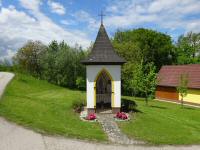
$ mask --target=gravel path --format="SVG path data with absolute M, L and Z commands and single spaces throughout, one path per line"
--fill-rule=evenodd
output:
M 0 73 L 0 98 L 3 93 L 6 86 L 9 82 L 14 76 L 14 74 L 13 73 L 1 72 Z
M 118 127 L 118 126 L 115 120 L 114 121 L 114 117 L 113 114 L 109 114 L 109 113 L 107 114 L 98 114 L 98 120 L 102 126 L 104 131 L 107 133 L 109 139 L 112 143 L 123 144 L 127 145 L 132 144 L 136 145 L 137 144 L 144 144 L 143 142 L 134 140 L 133 139 L 129 139 L 126 135 L 122 133 Z
M 110 144 L 94 143 L 86 141 L 81 140 L 69 139 L 60 137 L 43 135 L 15 124 L 8 121 L 1 117 L 0 118 L 0 150 L 95 150 L 129 150 L 181 150 L 198 150 L 200 149 L 200 145 L 184 146 L 159 146 L 161 147 L 156 146 L 133 145 L 128 145 Z M 0 72 L 0 93 L 2 94 L 4 89 L 6 85 L 13 76 L 13 74 Z

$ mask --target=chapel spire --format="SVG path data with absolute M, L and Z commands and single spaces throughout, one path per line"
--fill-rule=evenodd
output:
M 102 10 L 101 13 L 99 15 L 101 18 L 101 23 L 103 26 L 103 17 L 106 15 L 102 13 L 104 12 Z
M 116 53 L 108 36 L 105 28 L 103 24 L 103 16 L 105 16 L 101 11 L 101 23 L 96 39 L 90 54 L 89 55 L 86 59 L 81 61 L 83 64 L 88 65 L 101 65 L 99 64 L 106 65 L 121 65 L 125 63 L 126 61 Z

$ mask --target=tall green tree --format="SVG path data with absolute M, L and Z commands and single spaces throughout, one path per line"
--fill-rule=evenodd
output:
M 133 91 L 140 92 L 145 98 L 146 103 L 148 106 L 148 101 L 150 97 L 151 99 L 154 95 L 157 83 L 156 78 L 156 68 L 152 62 L 147 64 L 144 64 L 142 60 L 141 63 L 136 65 L 134 72 L 133 77 L 131 81 L 131 85 L 130 86 L 135 90 Z
M 53 41 L 48 45 L 47 50 L 44 57 L 42 62 L 42 66 L 45 68 L 43 74 L 43 78 L 47 80 L 52 83 L 57 84 L 56 78 L 57 76 L 57 70 L 56 61 L 58 56 L 59 48 L 58 42 L 54 40 L 55 41 Z
M 43 69 L 41 65 L 41 61 L 43 57 L 47 47 L 39 41 L 28 41 L 23 47 L 19 49 L 15 57 L 14 58 L 14 62 L 18 64 L 22 68 L 26 71 L 36 76 L 40 77 Z
M 72 88 L 76 87 L 76 78 L 81 77 L 85 78 L 85 66 L 83 66 L 80 62 L 81 59 L 85 58 L 86 53 L 84 52 L 80 46 L 71 47 L 66 43 L 63 41 L 60 43 L 55 42 L 57 41 L 53 41 L 49 44 L 45 59 L 44 60 L 45 72 L 45 77 L 43 77 L 49 81 L 49 82 L 63 86 L 69 87 Z
M 196 63 L 200 63 L 200 33 L 196 33 L 190 32 L 185 35 L 185 36 L 183 35 L 179 36 L 177 43 L 176 42 L 177 49 L 176 53 L 177 57 L 177 64 L 187 64 Z
M 122 90 L 124 95 L 129 95 L 136 96 L 137 92 L 135 87 L 133 85 L 132 81 L 136 65 L 130 62 L 127 62 L 127 63 L 123 65 L 122 70 Z
M 139 29 L 130 30 L 124 31 L 117 31 L 114 36 L 113 41 L 113 45 L 119 54 L 123 57 L 128 61 L 135 63 L 139 63 L 142 59 L 144 63 L 154 62 L 155 66 L 158 71 L 162 65 L 167 65 L 172 64 L 175 59 L 174 48 L 171 38 L 169 35 L 163 33 L 148 29 L 139 28 Z
M 134 87 L 130 82 L 133 78 L 133 76 L 132 75 L 138 63 L 139 64 L 142 60 L 144 65 L 153 62 L 156 68 L 156 72 L 158 72 L 161 66 L 164 65 L 169 65 L 174 63 L 176 59 L 175 50 L 175 48 L 169 35 L 152 30 L 148 29 L 139 28 L 139 29 L 128 30 L 124 31 L 117 31 L 114 36 L 112 40 L 113 45 L 119 55 L 126 59 L 127 63 L 123 65 L 122 70 L 122 90 L 123 94 L 130 95 L 136 93 L 138 93 Z
M 66 43 L 63 40 L 62 42 L 52 41 L 48 46 L 44 46 L 41 42 L 34 41 L 30 41 L 32 42 L 29 42 L 23 47 L 19 49 L 16 56 L 15 55 L 15 60 L 20 67 L 24 70 L 26 70 L 31 74 L 35 76 L 46 80 L 51 83 L 66 87 L 73 88 L 80 87 L 80 84 L 76 85 L 76 80 L 80 81 L 80 78 L 85 79 L 85 66 L 83 66 L 80 62 L 80 60 L 84 59 L 87 55 L 87 51 L 84 51 L 80 46 L 76 45 L 75 47 L 71 47 Z M 83 81 L 81 81 L 81 89 L 85 88 Z

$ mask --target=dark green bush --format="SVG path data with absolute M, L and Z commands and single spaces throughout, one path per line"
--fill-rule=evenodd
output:
M 84 102 L 80 100 L 75 100 L 77 101 L 73 101 L 72 106 L 72 107 L 75 112 L 80 113 L 84 105 Z
M 76 80 L 76 84 L 77 88 L 81 90 L 85 90 L 86 88 L 86 82 L 84 78 L 82 77 L 78 77 Z
M 137 105 L 136 102 L 131 100 L 126 99 L 122 99 L 122 103 L 121 101 L 122 105 L 121 103 L 122 107 L 122 111 L 125 112 L 134 111 L 138 109 L 136 109 Z

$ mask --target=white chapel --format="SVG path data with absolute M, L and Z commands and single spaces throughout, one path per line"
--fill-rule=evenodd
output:
M 90 54 L 86 59 L 81 61 L 82 64 L 86 65 L 87 90 L 87 110 L 89 113 L 94 112 L 98 112 L 102 110 L 111 109 L 113 114 L 114 113 L 119 112 L 121 107 L 121 65 L 125 63 L 125 60 L 119 56 L 117 54 L 114 50 L 114 49 L 110 41 L 104 26 L 102 22 L 101 24 L 94 45 Z

